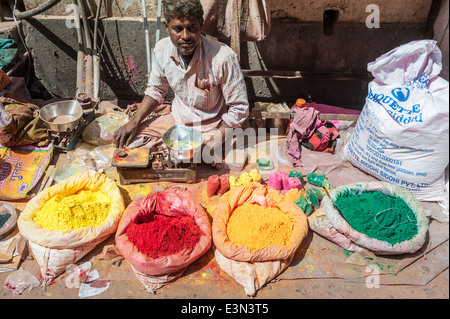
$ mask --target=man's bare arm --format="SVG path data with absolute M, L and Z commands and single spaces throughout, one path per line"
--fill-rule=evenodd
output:
M 148 115 L 155 111 L 158 106 L 158 102 L 154 99 L 146 95 L 143 100 L 141 104 L 130 121 L 126 124 L 122 126 L 116 131 L 114 135 L 114 140 L 117 148 L 122 148 L 129 144 L 132 139 L 133 139 L 137 132 L 137 128 L 140 122 L 144 120 Z

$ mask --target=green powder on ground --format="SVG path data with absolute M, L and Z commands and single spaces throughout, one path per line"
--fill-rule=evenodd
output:
M 411 239 L 418 233 L 417 222 L 416 216 L 409 206 L 405 203 L 403 199 L 375 191 L 368 191 L 348 190 L 341 193 L 336 199 L 335 204 L 341 214 L 351 226 L 355 230 L 368 236 L 369 237 L 388 242 L 392 245 Z

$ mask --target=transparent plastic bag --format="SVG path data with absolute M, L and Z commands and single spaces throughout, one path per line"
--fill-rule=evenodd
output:
M 87 125 L 82 134 L 82 137 L 85 142 L 97 146 L 111 144 L 113 143 L 113 138 L 114 134 L 118 129 L 129 121 L 128 117 L 124 112 L 111 110 L 100 116 L 93 121 Z
M 81 147 L 72 152 L 68 153 L 68 165 L 56 168 L 55 182 L 59 182 L 80 172 L 86 172 L 89 170 L 94 170 L 101 173 L 112 167 L 111 164 L 115 147 L 111 144 L 94 147 L 84 142 Z

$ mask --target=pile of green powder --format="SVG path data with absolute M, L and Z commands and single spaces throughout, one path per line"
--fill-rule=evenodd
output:
M 7 221 L 8 221 L 11 216 L 10 214 L 0 214 L 0 228 L 2 228 Z
M 405 203 L 403 199 L 375 191 L 371 191 L 345 190 L 337 197 L 335 204 L 341 214 L 351 226 L 355 230 L 368 236 L 369 237 L 388 242 L 392 245 L 411 239 L 418 233 L 417 222 L 416 216 L 409 206 Z

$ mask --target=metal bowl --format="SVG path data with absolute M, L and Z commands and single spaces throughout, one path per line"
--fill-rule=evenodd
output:
M 78 101 L 74 100 L 68 100 L 66 101 L 62 101 L 49 104 L 41 108 L 40 113 L 40 117 L 46 126 L 51 130 L 55 132 L 69 132 L 76 128 L 81 119 L 83 115 L 83 110 L 81 105 Z
M 194 154 L 200 149 L 204 141 L 202 132 L 192 127 L 183 126 L 179 125 L 175 125 L 165 132 L 162 138 L 163 143 L 170 149 L 170 153 L 173 159 L 177 161 L 185 160 L 189 160 L 193 158 Z

